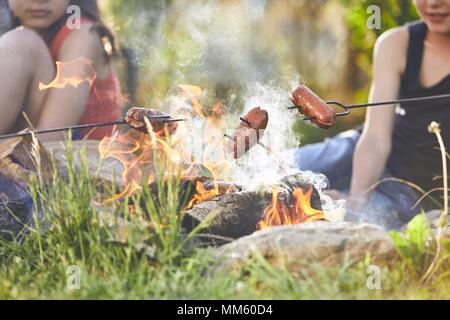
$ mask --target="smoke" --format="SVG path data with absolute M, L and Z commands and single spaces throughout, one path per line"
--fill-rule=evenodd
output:
M 160 98 L 182 83 L 194 84 L 210 91 L 225 102 L 230 109 L 242 108 L 242 96 L 248 84 L 257 82 L 266 84 L 281 78 L 282 73 L 286 74 L 286 70 L 280 71 L 280 59 L 274 55 L 272 43 L 268 43 L 262 32 L 266 11 L 266 0 L 248 0 L 229 2 L 197 0 L 193 1 L 174 0 L 169 6 L 146 6 L 131 19 L 125 23 L 127 45 L 133 47 L 138 55 L 141 68 L 141 84 L 151 82 Z M 147 98 L 155 102 L 154 95 Z M 162 88 L 168 92 L 161 92 Z
M 193 39 L 200 44 L 201 57 L 200 62 L 193 70 L 197 77 L 220 83 L 238 83 L 242 85 L 255 82 L 266 82 L 276 78 L 276 59 L 269 51 L 264 48 L 263 41 L 258 35 L 264 16 L 264 1 L 242 1 L 226 7 L 211 3 L 207 9 L 202 9 L 192 6 L 190 11 L 195 17 L 202 10 L 207 10 L 206 19 L 202 19 L 196 24 Z M 191 18 L 188 12 L 187 19 Z
M 268 112 L 269 116 L 269 123 L 261 142 L 266 148 L 260 145 L 256 145 L 249 151 L 247 155 L 235 162 L 236 167 L 234 171 L 233 179 L 250 188 L 254 188 L 260 185 L 265 185 L 276 182 L 279 177 L 297 172 L 299 171 L 288 164 L 293 162 L 285 158 L 282 152 L 295 145 L 296 139 L 292 129 L 295 119 L 286 108 L 289 104 L 290 91 L 272 85 L 263 85 L 259 83 L 255 83 L 247 86 L 245 96 L 245 102 L 244 113 L 255 107 L 260 107 Z M 237 117 L 235 123 L 239 124 L 239 118 Z
M 206 120 L 189 114 L 190 104 L 188 99 L 173 95 L 163 99 L 170 109 L 172 115 L 186 118 L 191 121 L 180 124 L 176 138 L 181 140 L 187 151 L 192 152 L 196 162 L 218 160 L 224 155 L 222 147 L 223 133 L 232 131 L 239 123 L 239 117 L 251 109 L 258 106 L 269 112 L 269 125 L 261 142 L 265 147 L 256 144 L 245 156 L 238 160 L 228 159 L 231 167 L 227 174 L 218 178 L 228 179 L 241 185 L 250 190 L 277 183 L 281 177 L 300 172 L 289 164 L 295 163 L 293 154 L 285 152 L 298 145 L 298 141 L 293 131 L 293 125 L 297 118 L 297 114 L 286 109 L 290 104 L 290 95 L 297 82 L 298 75 L 285 69 L 281 70 L 280 59 L 274 55 L 273 44 L 264 37 L 263 31 L 266 15 L 267 0 L 252 0 L 228 2 L 199 0 L 189 1 L 175 1 L 164 10 L 158 8 L 139 13 L 132 21 L 133 31 L 130 35 L 130 42 L 140 57 L 142 67 L 149 66 L 143 81 L 153 82 L 155 87 L 159 86 L 158 79 L 166 80 L 169 96 L 181 84 L 191 84 L 201 86 L 211 103 L 204 106 L 209 107 L 218 101 L 223 102 L 225 115 L 224 127 L 219 130 L 208 128 Z M 334 212 L 336 216 L 342 217 L 345 208 L 342 202 L 337 203 L 325 197 L 324 204 L 325 212 Z M 328 181 L 324 175 L 309 173 L 309 179 L 319 192 L 326 188 Z

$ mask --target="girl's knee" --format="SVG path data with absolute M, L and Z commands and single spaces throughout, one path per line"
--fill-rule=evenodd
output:
M 10 54 L 25 54 L 29 59 L 34 57 L 38 59 L 46 56 L 50 54 L 45 42 L 41 36 L 36 32 L 30 29 L 24 28 L 19 28 L 10 31 L 4 34 L 0 39 L 0 47 L 12 52 Z

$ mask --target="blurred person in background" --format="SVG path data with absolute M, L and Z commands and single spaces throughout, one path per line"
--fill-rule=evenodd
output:
M 121 90 L 111 58 L 115 53 L 114 36 L 101 20 L 97 1 L 93 0 L 0 0 L 2 25 L 8 24 L 8 31 L 0 36 L 0 111 L 2 115 L 0 119 L 0 135 L 20 131 L 28 126 L 26 118 L 21 114 L 25 113 L 35 128 L 42 129 L 90 123 L 114 121 L 121 117 Z M 51 88 L 47 90 L 39 90 L 39 83 L 49 84 L 56 76 L 55 61 L 69 63 L 78 59 L 83 59 L 90 62 L 95 70 L 95 80 L 91 84 L 87 80 L 77 87 L 69 85 L 62 88 Z M 99 139 L 112 134 L 114 127 L 102 127 L 91 130 L 80 130 L 73 133 L 75 139 L 87 138 Z M 81 23 L 79 28 L 71 28 L 67 22 L 71 15 L 67 13 L 69 5 L 76 5 L 81 11 Z M 53 133 L 40 136 L 43 140 L 59 140 L 63 138 L 63 133 Z M 84 75 L 80 67 L 80 77 Z
M 399 179 L 413 183 L 426 191 L 442 186 L 442 165 L 436 137 L 428 132 L 428 126 L 433 121 L 440 122 L 445 145 L 450 146 L 450 99 L 428 102 L 405 103 L 400 106 L 391 106 L 368 108 L 364 128 L 345 132 L 321 143 L 305 146 L 294 151 L 296 164 L 302 170 L 309 170 L 323 173 L 329 178 L 332 190 L 329 194 L 335 197 L 348 199 L 349 220 L 367 221 L 379 224 L 387 228 L 396 228 L 406 223 L 423 209 L 428 210 L 434 206 L 430 201 L 422 201 L 419 206 L 414 206 L 422 194 L 407 184 L 389 178 Z M 369 102 L 386 101 L 446 94 L 450 94 L 450 0 L 414 0 L 415 4 L 421 17 L 421 21 L 392 29 L 381 36 L 377 41 L 374 52 L 373 79 L 370 93 Z

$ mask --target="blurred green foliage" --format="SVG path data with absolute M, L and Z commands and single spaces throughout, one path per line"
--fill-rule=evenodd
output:
M 414 21 L 419 19 L 415 6 L 412 0 L 337 0 L 347 8 L 346 21 L 350 36 L 349 45 L 356 59 L 354 60 L 364 77 L 370 78 L 371 74 L 372 56 L 373 49 L 376 39 L 384 32 L 392 28 L 403 25 L 408 22 Z M 367 21 L 372 12 L 367 9 L 374 5 L 378 6 L 381 10 L 381 29 L 369 29 L 367 25 Z M 367 83 L 356 91 L 356 99 L 360 102 L 367 99 L 368 88 L 368 84 Z
M 372 72 L 372 65 L 373 51 L 376 40 L 381 34 L 390 29 L 420 19 L 413 1 L 411 0 L 334 0 L 346 7 L 345 20 L 349 35 L 348 44 L 348 54 L 351 62 L 348 67 L 347 81 L 352 91 L 352 101 L 355 103 L 362 103 L 367 101 L 369 92 Z M 324 136 L 332 136 L 340 132 L 359 125 L 363 121 L 365 112 L 364 110 L 355 111 L 344 121 L 340 120 L 333 129 L 327 132 L 311 127 L 305 129 L 299 122 L 295 129 L 297 132 L 302 131 L 302 135 L 305 137 L 304 141 L 311 143 L 321 141 Z M 369 29 L 367 25 L 368 19 L 373 12 L 368 9 L 374 5 L 379 6 L 381 14 L 381 29 Z

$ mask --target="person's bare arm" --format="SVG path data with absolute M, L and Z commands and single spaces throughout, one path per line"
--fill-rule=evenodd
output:
M 46 98 L 47 92 L 37 90 L 38 83 L 34 80 L 38 78 L 45 82 L 50 81 L 54 74 L 53 63 L 50 54 L 46 45 L 41 37 L 34 31 L 24 28 L 20 28 L 8 32 L 0 37 L 0 115 L 0 134 L 9 133 L 21 128 L 19 124 L 19 119 L 26 106 L 29 119 L 36 123 L 42 105 Z M 26 126 L 26 122 L 22 125 Z
M 86 81 L 76 88 L 70 85 L 62 89 L 54 88 L 49 89 L 49 92 L 38 121 L 38 128 L 49 128 L 74 125 L 78 124 L 85 110 L 89 96 L 90 88 L 89 83 Z M 74 31 L 66 40 L 61 48 L 58 60 L 62 62 L 71 62 L 79 58 L 88 59 L 94 61 L 96 70 L 101 61 L 103 52 L 101 42 L 98 36 L 95 32 L 91 32 L 89 26 L 87 25 L 80 30 Z M 59 140 L 63 137 L 62 133 L 46 134 L 41 136 L 42 140 Z
M 394 125 L 395 105 L 369 108 L 367 113 L 365 125 L 362 135 L 357 145 L 354 155 L 349 207 L 357 208 L 366 202 L 371 193 L 366 191 L 380 180 L 391 151 L 392 139 L 392 134 Z M 374 72 L 369 101 L 372 102 L 392 100 L 398 97 L 402 73 L 405 69 L 408 34 L 406 28 L 398 28 L 383 35 L 377 42 L 374 53 Z

